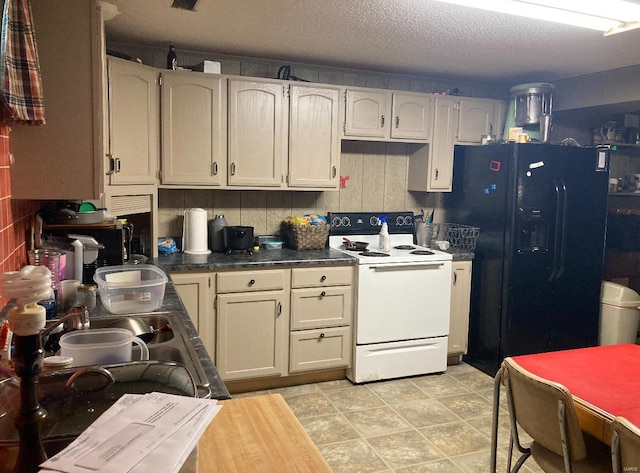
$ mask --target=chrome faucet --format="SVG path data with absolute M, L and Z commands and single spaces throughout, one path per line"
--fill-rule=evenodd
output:
M 64 323 L 64 331 L 83 330 L 90 328 L 89 311 L 85 306 L 74 306 L 62 317 L 53 324 L 40 332 L 41 337 L 49 335 L 50 333 Z

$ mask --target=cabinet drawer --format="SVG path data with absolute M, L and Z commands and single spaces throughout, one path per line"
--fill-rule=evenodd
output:
M 351 358 L 351 331 L 349 327 L 340 327 L 323 329 L 292 332 L 290 336 L 290 373 L 322 369 L 342 367 L 349 367 Z
M 344 286 L 352 285 L 352 276 L 353 268 L 349 266 L 339 266 L 335 267 L 303 268 L 296 268 L 292 270 L 292 288 L 308 287 L 333 286 L 339 285 Z
M 291 293 L 291 329 L 296 330 L 346 325 L 350 325 L 352 310 L 352 292 L 350 286 L 341 286 L 337 287 L 293 289 Z
M 221 273 L 217 273 L 217 293 L 242 292 L 260 291 L 273 290 L 279 290 L 286 287 L 286 279 L 287 270 L 263 270 L 259 271 L 244 271 Z

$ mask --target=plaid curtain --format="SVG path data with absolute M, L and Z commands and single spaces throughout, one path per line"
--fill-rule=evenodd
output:
M 2 101 L 0 109 L 0 117 L 4 123 L 12 124 L 45 125 L 45 117 L 41 78 L 31 8 L 29 0 L 5 0 L 2 22 L 0 58 L 0 72 L 2 95 Z

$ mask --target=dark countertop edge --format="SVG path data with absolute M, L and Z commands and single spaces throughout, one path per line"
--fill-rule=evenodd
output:
M 207 255 L 189 255 L 182 253 L 177 253 L 165 255 L 161 255 L 153 260 L 153 264 L 161 268 L 166 272 L 189 271 L 217 271 L 239 269 L 263 269 L 271 267 L 321 266 L 334 265 L 356 265 L 356 258 L 340 251 L 328 248 L 316 250 L 294 250 L 290 249 L 272 250 L 262 249 L 252 255 L 240 254 L 225 255 L 224 253 L 211 253 Z

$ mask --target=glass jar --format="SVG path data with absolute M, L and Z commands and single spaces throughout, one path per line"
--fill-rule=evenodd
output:
M 84 306 L 89 310 L 93 310 L 96 306 L 96 301 L 97 287 L 93 285 L 85 284 L 87 285 L 80 285 L 77 289 L 77 304 Z

